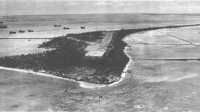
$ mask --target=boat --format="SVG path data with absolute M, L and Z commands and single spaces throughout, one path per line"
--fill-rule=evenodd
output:
M 56 25 L 58 24 L 54 25 L 54 27 L 61 27 L 61 25 Z
M 87 28 L 84 26 L 79 27 L 82 29 L 83 29 Z
M 68 27 L 63 27 L 63 29 L 67 30 L 71 29 Z
M 33 30 L 29 29 L 26 31 L 31 32 L 35 32 Z
M 16 34 L 16 32 L 14 31 L 9 31 L 9 34 Z
M 17 31 L 20 33 L 24 33 L 26 31 L 22 30 Z

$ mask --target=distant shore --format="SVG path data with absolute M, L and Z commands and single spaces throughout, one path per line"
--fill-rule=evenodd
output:
M 127 44 L 123 40 L 126 36 L 130 34 L 139 32 L 159 29 L 170 28 L 186 27 L 195 26 L 199 26 L 200 24 L 196 24 L 192 25 L 187 25 L 171 26 L 157 27 L 138 29 L 126 29 L 118 30 L 114 31 L 113 38 L 110 44 L 111 48 L 109 48 L 103 56 L 99 58 L 89 57 L 85 57 L 84 52 L 85 54 L 84 48 L 88 45 L 83 41 L 90 41 L 91 38 L 86 38 L 89 40 L 82 40 L 79 42 L 72 40 L 70 40 L 64 36 L 53 39 L 40 45 L 40 47 L 47 48 L 55 48 L 55 50 L 49 51 L 42 53 L 25 55 L 11 56 L 0 58 L 0 69 L 10 70 L 15 71 L 35 74 L 38 75 L 55 78 L 71 81 L 79 83 L 80 87 L 93 89 L 94 88 L 108 87 L 116 85 L 122 81 L 125 77 L 127 73 L 126 73 L 130 64 L 133 60 L 129 59 L 131 58 L 127 53 Z M 101 35 L 101 32 L 89 32 L 87 33 L 79 34 L 75 34 L 71 35 L 80 37 L 83 35 L 87 37 L 88 35 L 94 37 L 98 37 L 97 40 L 99 39 L 99 35 Z M 93 39 L 92 37 L 92 41 L 96 41 Z

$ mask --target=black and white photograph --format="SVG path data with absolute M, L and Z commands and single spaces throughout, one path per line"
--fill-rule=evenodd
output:
M 196 0 L 0 0 L 0 112 L 200 112 L 200 9 L 200 1 Z

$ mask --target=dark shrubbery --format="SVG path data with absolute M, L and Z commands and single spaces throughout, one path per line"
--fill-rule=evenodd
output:
M 70 39 L 66 37 L 60 37 L 52 39 L 51 41 L 45 42 L 38 47 L 49 48 L 55 48 L 55 50 L 43 52 L 43 53 L 14 56 L 0 58 L 0 65 L 2 66 L 18 68 L 27 69 L 31 69 L 35 71 L 44 70 L 47 72 L 64 77 L 66 77 L 71 78 L 71 77 L 67 75 L 70 71 L 71 68 L 76 67 L 81 67 L 81 66 L 95 69 L 97 71 L 92 75 L 92 79 L 91 77 L 84 76 L 80 79 L 78 80 L 86 81 L 94 83 L 98 83 L 105 84 L 111 83 L 108 78 L 110 76 L 120 77 L 122 71 L 124 67 L 128 61 L 128 59 L 124 53 L 123 50 L 126 45 L 121 39 L 125 36 L 126 32 L 122 31 L 116 31 L 113 36 L 113 39 L 109 45 L 113 47 L 111 49 L 107 50 L 104 56 L 100 58 L 86 57 L 84 56 L 85 52 L 84 49 L 87 45 L 85 42 L 81 41 L 76 41 L 72 39 Z M 77 37 L 82 39 L 82 36 L 86 40 L 95 41 L 92 37 L 94 35 L 98 37 L 98 39 L 102 38 L 102 32 L 90 32 L 92 33 L 76 34 L 70 35 L 73 37 Z M 63 74 L 67 74 L 65 76 L 61 75 Z M 86 36 L 89 35 L 89 37 Z
M 119 79 L 123 70 L 129 59 L 124 53 L 124 47 L 127 45 L 122 40 L 125 36 L 131 33 L 142 31 L 158 29 L 161 27 L 155 28 L 136 29 L 124 30 L 120 30 L 114 32 L 112 40 L 109 45 L 110 46 L 104 55 L 100 58 L 89 57 L 85 57 L 85 52 L 84 50 L 87 45 L 84 40 L 91 41 L 95 41 L 102 38 L 103 32 L 97 31 L 99 32 L 92 32 L 77 34 L 70 34 L 66 36 L 58 37 L 51 40 L 40 45 L 39 47 L 48 48 L 54 48 L 55 50 L 43 52 L 43 53 L 14 56 L 0 58 L 0 65 L 2 66 L 18 68 L 27 69 L 31 69 L 35 71 L 44 70 L 49 73 L 63 77 L 72 78 L 78 80 L 90 82 L 95 83 L 107 84 L 111 83 L 117 80 L 113 80 L 109 78 Z M 76 73 L 73 68 L 77 68 L 82 67 L 88 68 L 95 69 L 95 71 L 92 75 L 90 74 L 84 73 L 84 75 L 79 73 L 79 77 L 71 76 L 67 74 L 72 72 Z M 70 37 L 79 39 L 83 41 L 74 40 L 66 37 Z
M 84 55 L 84 53 L 83 49 L 86 45 L 85 43 L 77 42 L 74 41 L 69 39 L 65 39 L 59 38 L 63 41 L 61 41 L 58 39 L 53 40 L 43 44 L 39 47 L 55 48 L 55 45 L 57 49 L 56 50 L 48 51 L 42 53 L 34 54 L 23 55 L 17 56 L 13 56 L 0 58 L 0 65 L 2 65 L 8 67 L 13 67 L 31 69 L 37 70 L 41 69 L 45 69 L 49 70 L 50 69 L 61 68 L 65 68 L 69 66 L 73 66 L 78 65 L 80 64 L 82 59 Z M 59 42 L 56 41 L 59 40 Z

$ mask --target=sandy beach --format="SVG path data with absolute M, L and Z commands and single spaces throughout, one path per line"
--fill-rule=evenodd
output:
M 20 69 L 14 68 L 4 67 L 0 66 L 0 69 L 11 71 L 13 71 L 25 73 L 28 75 L 37 75 L 47 77 L 58 79 L 65 80 L 78 83 L 80 87 L 88 89 L 98 89 L 104 87 L 109 87 L 116 86 L 126 77 L 126 73 L 130 64 L 131 62 L 132 64 L 132 62 L 131 58 L 125 67 L 122 74 L 121 73 L 121 77 L 119 81 L 106 85 L 102 84 L 94 84 L 86 82 L 73 80 L 74 79 L 64 78 L 50 74 L 48 74 L 44 72 L 43 73 L 39 72 L 35 72 L 31 70 Z M 124 50 L 125 54 L 130 58 L 131 57 L 127 54 L 126 54 L 127 50 L 126 51 L 127 47 L 126 46 Z

